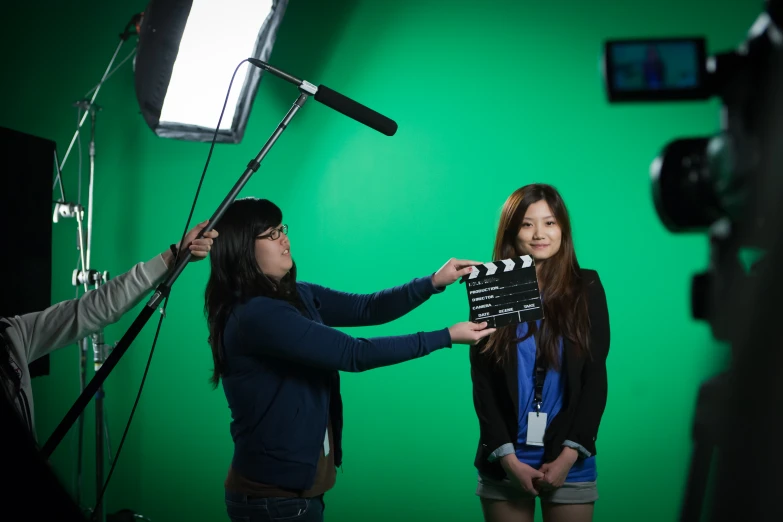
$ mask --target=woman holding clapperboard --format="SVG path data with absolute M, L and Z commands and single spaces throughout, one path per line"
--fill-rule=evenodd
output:
M 560 194 L 550 185 L 534 184 L 522 187 L 509 196 L 503 208 L 494 246 L 493 261 L 528 255 L 534 259 L 544 312 L 544 320 L 499 327 L 496 332 L 470 349 L 474 404 L 480 426 L 480 439 L 474 464 L 479 472 L 477 491 L 486 522 L 533 522 L 536 496 L 540 497 L 544 522 L 579 522 L 592 520 L 593 505 L 597 498 L 596 439 L 607 396 L 606 360 L 609 348 L 610 332 L 606 297 L 598 274 L 592 270 L 581 269 L 576 259 L 568 214 Z
M 227 510 L 230 520 L 322 522 L 324 509 L 323 496 L 335 483 L 335 467 L 341 465 L 343 415 L 338 371 L 358 372 L 408 361 L 456 344 L 473 344 L 495 331 L 484 323 L 463 322 L 438 330 L 391 337 L 355 338 L 334 328 L 384 324 L 403 316 L 470 271 L 479 262 L 450 260 L 435 273 L 383 291 L 364 295 L 344 293 L 296 280 L 296 270 L 281 210 L 268 200 L 249 198 L 234 201 L 220 221 L 220 238 L 215 243 L 210 257 L 211 272 L 204 297 L 214 363 L 213 385 L 221 381 L 232 414 L 231 433 L 234 443 L 234 454 L 224 487 Z

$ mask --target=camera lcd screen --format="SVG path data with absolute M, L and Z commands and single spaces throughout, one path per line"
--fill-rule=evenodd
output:
M 615 40 L 606 42 L 604 52 L 604 75 L 610 101 L 650 101 L 707 99 L 705 41 L 701 38 L 673 39 Z

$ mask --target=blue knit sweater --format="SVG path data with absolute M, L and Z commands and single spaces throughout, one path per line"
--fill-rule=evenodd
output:
M 349 294 L 306 283 L 298 283 L 297 288 L 307 313 L 303 313 L 285 301 L 264 297 L 257 297 L 235 308 L 224 330 L 225 369 L 223 387 L 232 416 L 231 433 L 234 443 L 233 468 L 241 475 L 253 481 L 295 490 L 308 490 L 313 484 L 328 419 L 331 414 L 336 467 L 341 465 L 342 404 L 339 387 L 339 371 L 358 372 L 415 359 L 452 344 L 448 329 L 393 337 L 355 338 L 334 328 L 383 324 L 403 316 L 437 293 L 430 277 L 416 279 L 404 285 L 367 295 Z

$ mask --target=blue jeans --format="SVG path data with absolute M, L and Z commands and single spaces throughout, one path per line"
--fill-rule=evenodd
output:
M 233 522 L 276 522 L 280 521 L 303 522 L 323 522 L 324 505 L 323 495 L 312 498 L 281 498 L 277 497 L 263 498 L 249 498 L 245 495 L 226 490 L 225 499 L 229 519 Z

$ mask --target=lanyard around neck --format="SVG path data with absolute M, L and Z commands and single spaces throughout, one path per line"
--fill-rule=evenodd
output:
M 543 365 L 541 360 L 537 357 L 534 375 L 534 405 L 536 413 L 540 413 L 542 402 L 543 388 L 546 375 L 546 370 Z

